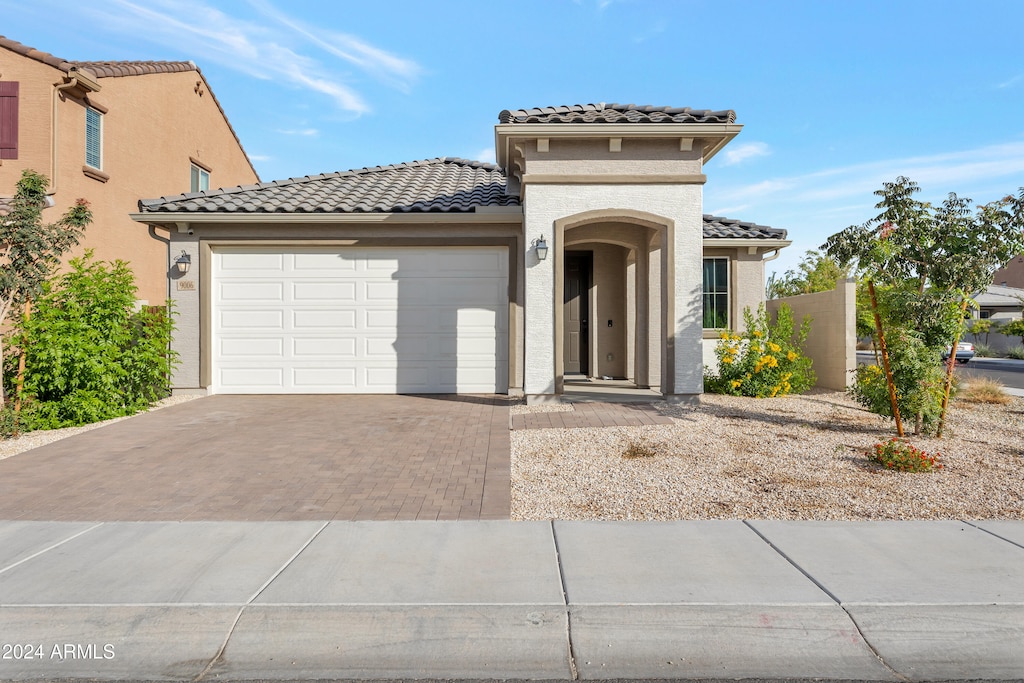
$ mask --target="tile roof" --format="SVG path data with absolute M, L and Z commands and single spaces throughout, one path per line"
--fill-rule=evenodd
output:
M 506 178 L 500 169 L 492 164 L 446 157 L 285 180 L 139 201 L 141 212 L 229 213 L 401 213 L 424 212 L 471 212 L 480 206 L 519 206 L 518 198 L 506 194 Z
M 67 73 L 72 66 L 87 70 L 97 78 L 193 71 L 200 71 L 193 62 L 167 61 L 69 61 L 25 45 L 0 35 L 0 47 L 4 48 L 48 65 Z
M 446 157 L 264 183 L 139 201 L 140 211 L 144 213 L 377 213 L 472 212 L 478 207 L 519 206 L 519 198 L 505 194 L 506 178 L 501 169 L 493 164 Z M 703 237 L 708 238 L 785 239 L 787 231 L 726 218 L 704 215 Z
M 732 219 L 705 214 L 703 218 L 704 222 L 703 233 L 703 238 L 769 239 L 786 239 L 787 231 L 783 229 L 778 229 Z
M 498 121 L 503 124 L 560 123 L 644 123 L 735 123 L 736 117 L 734 110 L 698 110 L 687 107 L 682 108 L 627 104 L 611 104 L 599 103 L 501 111 Z
M 1021 306 L 1024 301 L 1024 289 L 1022 289 L 993 284 L 973 297 L 980 306 Z

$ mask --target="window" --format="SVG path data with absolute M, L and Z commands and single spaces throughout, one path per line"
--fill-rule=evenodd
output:
M 210 175 L 208 171 L 192 163 L 191 168 L 191 192 L 195 192 L 204 191 L 209 189 L 209 183 Z
M 88 106 L 86 110 L 86 157 L 85 162 L 87 166 L 97 169 L 102 169 L 102 116 L 101 112 Z
M 18 159 L 18 108 L 19 82 L 0 82 L 0 159 Z
M 728 258 L 704 258 L 703 263 L 703 328 L 729 328 Z

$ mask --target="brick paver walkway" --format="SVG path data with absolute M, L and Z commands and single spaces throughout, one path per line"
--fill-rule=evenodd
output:
M 548 412 L 512 415 L 512 429 L 537 429 L 630 426 L 661 424 L 673 424 L 673 418 L 659 414 L 655 408 L 649 404 L 625 404 L 586 402 L 572 403 L 573 410 L 566 412 Z
M 508 519 L 510 512 L 510 451 L 508 402 L 502 397 L 443 396 L 211 396 L 170 407 L 94 430 L 0 461 L 0 519 L 108 521 L 191 520 L 403 520 Z

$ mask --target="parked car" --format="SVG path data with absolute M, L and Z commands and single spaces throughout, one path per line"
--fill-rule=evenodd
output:
M 975 355 L 975 350 L 973 344 L 966 342 L 959 342 L 956 353 L 956 362 L 960 364 L 967 364 Z M 942 354 L 942 358 L 944 361 L 949 358 L 951 347 L 947 346 Z

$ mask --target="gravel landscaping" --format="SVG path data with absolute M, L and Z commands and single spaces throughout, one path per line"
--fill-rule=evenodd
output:
M 659 411 L 672 416 L 675 424 L 634 427 L 517 430 L 512 433 L 512 518 L 522 520 L 570 519 L 609 520 L 747 519 L 842 520 L 895 519 L 1024 519 L 1024 399 L 1016 398 L 1005 406 L 953 402 L 944 439 L 910 437 L 912 443 L 930 453 L 941 452 L 942 470 L 919 474 L 888 471 L 866 457 L 872 445 L 896 435 L 892 423 L 867 412 L 840 392 L 822 392 L 776 399 L 753 399 L 706 394 L 698 408 L 659 404 Z M 513 412 L 532 412 L 534 407 L 514 406 Z

